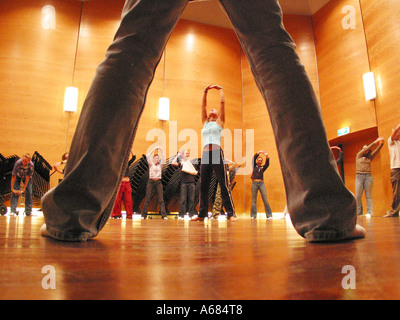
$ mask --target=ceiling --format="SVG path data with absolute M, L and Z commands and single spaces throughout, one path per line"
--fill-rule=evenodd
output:
M 181 18 L 184 19 L 227 28 L 232 28 L 229 20 L 225 13 L 221 8 L 218 0 L 198 0 L 191 2 L 189 2 Z M 279 0 L 283 13 L 289 14 L 308 15 L 312 15 L 331 0 Z

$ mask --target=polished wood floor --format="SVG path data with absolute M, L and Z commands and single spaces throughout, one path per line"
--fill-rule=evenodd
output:
M 0 299 L 82 299 L 211 300 L 327 299 L 400 299 L 400 224 L 397 218 L 388 219 L 377 217 L 369 218 L 361 217 L 358 222 L 368 230 L 367 239 L 331 244 L 310 244 L 297 235 L 289 220 L 281 219 L 264 220 L 239 219 L 236 223 L 222 221 L 194 222 L 173 219 L 131 220 L 110 220 L 98 237 L 85 243 L 64 243 L 41 237 L 39 230 L 44 218 L 40 215 L 30 217 L 0 216 Z M 43 280 L 52 273 L 41 270 L 45 266 L 52 266 L 55 289 L 44 289 Z M 344 289 L 342 284 L 351 282 L 356 285 L 356 289 Z M 354 272 L 342 273 L 343 266 L 353 266 Z

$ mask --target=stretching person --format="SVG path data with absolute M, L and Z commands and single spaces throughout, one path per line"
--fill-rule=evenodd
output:
M 178 152 L 176 156 L 171 163 L 172 165 L 181 167 L 181 176 L 180 199 L 180 204 L 178 218 L 183 219 L 185 214 L 188 212 L 190 217 L 193 215 L 194 208 L 195 188 L 195 177 L 198 172 L 197 172 L 189 159 L 190 154 L 188 150 L 182 152 Z
M 147 159 L 149 166 L 149 178 L 148 183 L 146 188 L 146 192 L 145 201 L 142 213 L 142 219 L 147 219 L 148 208 L 150 203 L 153 190 L 155 190 L 157 195 L 158 203 L 160 207 L 161 215 L 163 219 L 167 219 L 164 201 L 163 196 L 163 188 L 161 179 L 162 173 L 162 164 L 164 160 L 163 152 L 161 147 L 156 147 L 147 155 Z M 159 150 L 158 154 L 154 154 L 156 150 Z
M 126 211 L 126 219 L 132 219 L 133 213 L 132 189 L 131 187 L 129 173 L 129 169 L 130 165 L 134 162 L 136 158 L 135 154 L 131 151 L 131 157 L 126 168 L 125 174 L 121 182 L 121 185 L 119 191 L 113 210 L 111 217 L 117 219 L 122 218 L 121 206 L 122 200 L 122 196 L 124 199 L 124 204 Z
M 270 161 L 268 154 L 264 151 L 260 151 L 254 155 L 253 160 L 253 170 L 251 178 L 252 179 L 251 194 L 252 192 L 251 215 L 252 220 L 257 218 L 257 192 L 260 191 L 264 205 L 266 215 L 267 219 L 272 218 L 272 211 L 270 207 L 269 203 L 267 199 L 266 188 L 263 179 L 263 174 L 268 167 L 269 167 Z M 263 159 L 260 155 L 260 152 L 266 156 L 265 164 L 262 166 Z
M 20 159 L 15 162 L 12 172 L 11 183 L 11 213 L 18 215 L 17 209 L 19 196 L 25 192 L 25 215 L 30 216 L 32 212 L 33 199 L 32 198 L 32 178 L 34 171 L 34 165 L 31 160 L 31 156 L 29 153 L 25 153 Z M 24 183 L 22 189 L 20 187 L 21 181 Z
M 208 209 L 209 201 L 208 196 L 211 178 L 214 170 L 221 189 L 221 193 L 222 203 L 227 213 L 227 219 L 232 221 L 236 220 L 233 201 L 229 186 L 223 152 L 221 146 L 222 131 L 225 123 L 225 100 L 223 88 L 217 85 L 209 85 L 204 90 L 201 109 L 202 109 L 202 120 L 203 126 L 202 133 L 203 151 L 201 160 L 200 175 L 201 182 L 199 215 L 191 221 L 202 221 L 208 217 Z M 212 89 L 217 89 L 220 93 L 220 106 L 219 113 L 216 109 L 212 108 L 207 116 L 207 92 Z
M 372 190 L 373 186 L 373 179 L 371 171 L 371 162 L 382 148 L 384 143 L 384 140 L 381 136 L 369 145 L 364 145 L 361 149 L 356 156 L 356 180 L 355 187 L 357 206 L 357 214 L 362 216 L 363 212 L 362 199 L 363 190 L 365 190 L 366 201 L 367 205 L 367 214 L 372 216 L 373 212 Z M 373 152 L 372 149 L 377 143 L 378 145 Z
M 187 5 L 188 0 L 126 0 L 121 17 L 121 23 L 103 61 L 99 66 L 84 103 L 71 146 L 64 179 L 58 186 L 50 190 L 41 200 L 45 221 L 41 230 L 43 235 L 66 241 L 85 241 L 96 236 L 104 226 L 110 216 L 121 180 L 124 174 L 140 118 L 144 108 L 149 87 L 170 35 Z M 231 22 L 249 62 L 256 83 L 266 103 L 276 142 L 286 191 L 287 203 L 293 225 L 299 235 L 312 242 L 325 241 L 336 241 L 365 237 L 365 230 L 356 224 L 356 202 L 354 196 L 344 185 L 329 147 L 318 101 L 304 66 L 296 52 L 294 42 L 283 26 L 281 9 L 278 0 L 219 0 Z M 266 119 L 257 119 L 267 125 Z M 121 165 L 121 159 L 127 160 Z

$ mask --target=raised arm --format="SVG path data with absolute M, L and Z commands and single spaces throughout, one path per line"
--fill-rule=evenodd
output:
M 384 141 L 383 137 L 379 137 L 381 138 L 376 139 L 374 143 L 379 143 L 378 147 L 371 153 L 370 157 L 371 161 L 378 153 L 383 146 L 384 142 Z
M 156 149 L 158 149 L 158 147 L 154 147 L 147 155 L 147 157 L 146 155 L 148 163 L 152 165 L 153 163 L 153 156 Z
M 392 145 L 394 140 L 398 140 L 398 136 L 400 131 L 400 123 L 394 130 L 393 128 L 392 134 L 390 138 L 391 139 L 391 143 Z
M 179 166 L 178 158 L 182 155 L 182 151 L 179 151 L 174 158 L 171 163 L 173 166 Z
M 202 117 L 202 123 L 204 126 L 204 124 L 207 120 L 207 95 L 209 88 L 210 90 L 211 85 L 208 85 L 204 90 L 202 101 L 201 109 Z
M 220 104 L 219 117 L 218 121 L 220 122 L 221 127 L 224 127 L 225 119 L 225 98 L 223 88 L 220 86 L 218 86 L 218 89 L 220 93 Z

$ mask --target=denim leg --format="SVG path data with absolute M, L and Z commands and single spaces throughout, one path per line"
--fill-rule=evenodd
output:
M 32 195 L 33 197 L 32 190 L 32 176 L 29 181 L 25 190 L 25 213 L 26 215 L 30 215 L 32 211 L 33 203 Z
M 392 195 L 392 202 L 390 214 L 397 216 L 399 215 L 400 207 L 400 169 L 392 169 L 391 172 Z
M 364 188 L 365 176 L 361 174 L 357 174 L 356 176 L 355 187 L 355 192 L 357 207 L 357 215 L 362 215 L 363 213 L 362 196 Z
M 366 198 L 367 210 L 367 214 L 373 215 L 373 202 L 372 197 L 373 183 L 374 183 L 373 179 L 372 174 L 368 174 L 370 175 L 366 175 L 364 187 L 365 189 Z
M 258 87 L 266 102 L 276 142 L 286 190 L 288 208 L 293 225 L 299 234 L 311 241 L 341 240 L 352 233 L 356 226 L 356 204 L 354 196 L 344 185 L 338 171 L 336 163 L 328 143 L 318 101 L 306 71 L 296 52 L 294 42 L 283 27 L 281 10 L 277 0 L 249 0 L 245 1 L 229 0 L 220 0 L 228 14 L 248 59 Z
M 251 187 L 252 200 L 251 205 L 251 218 L 256 218 L 257 216 L 257 198 L 258 186 L 257 182 L 253 181 Z
M 187 0 L 126 0 L 121 22 L 114 39 L 107 51 L 105 60 L 100 64 L 83 106 L 71 147 L 63 181 L 55 188 L 49 191 L 42 199 L 42 207 L 48 232 L 53 238 L 72 241 L 84 241 L 97 235 L 109 218 L 119 186 L 126 168 L 129 154 L 144 105 L 148 89 L 153 79 L 155 70 L 160 60 L 167 41 L 187 3 Z
M 18 201 L 20 195 L 15 195 L 12 191 L 11 196 L 11 212 L 15 213 L 17 211 Z M 16 177 L 13 189 L 14 188 L 16 190 L 20 190 L 20 188 L 21 178 L 17 176 Z
M 267 196 L 265 184 L 264 182 L 259 182 L 259 186 L 260 194 L 261 194 L 264 205 L 266 216 L 267 218 L 271 218 L 272 216 L 272 211 L 268 201 Z

